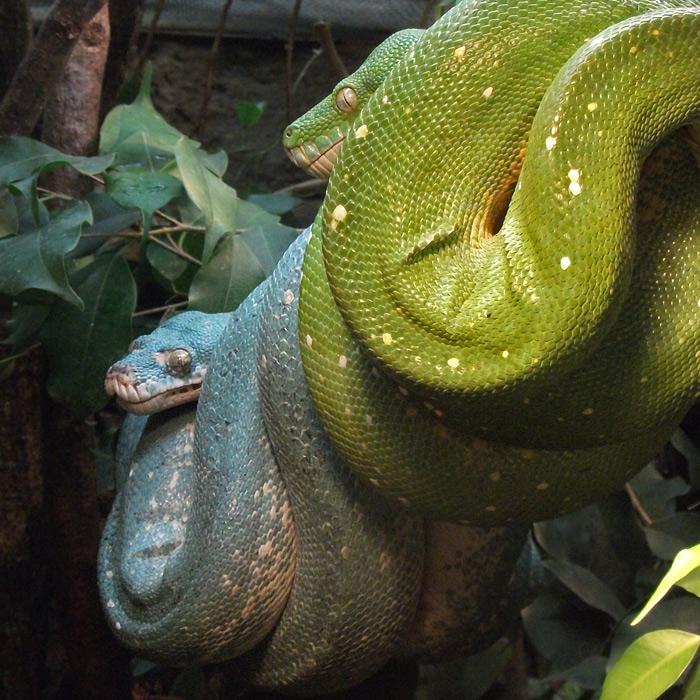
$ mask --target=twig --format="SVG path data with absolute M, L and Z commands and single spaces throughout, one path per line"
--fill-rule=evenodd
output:
M 172 247 L 158 238 L 148 236 L 150 241 L 160 246 L 179 257 L 195 265 L 201 267 L 203 263 L 187 253 L 178 246 Z
M 0 358 L 0 366 L 21 358 L 26 355 L 30 352 L 40 347 L 42 343 L 36 343 L 29 346 L 23 348 L 19 351 L 14 354 Z
M 208 59 L 208 65 L 206 82 L 198 116 L 195 125 L 195 132 L 200 138 L 203 128 L 207 110 L 211 97 L 212 91 L 213 75 L 222 37 L 225 29 L 227 16 L 233 0 L 225 0 L 221 12 L 217 30 Z
M 177 226 L 181 224 L 178 220 L 162 211 L 163 210 L 156 210 L 155 213 L 156 214 L 162 218 Z
M 37 186 L 37 192 L 46 195 L 47 200 L 53 198 L 62 200 L 67 201 L 71 201 L 76 198 L 69 195 L 58 192 L 42 186 Z
M 206 233 L 206 227 L 200 226 L 194 226 L 183 224 L 177 224 L 170 227 L 162 227 L 150 230 L 150 235 L 158 235 L 162 234 L 171 235 L 169 234 L 189 231 L 193 232 Z
M 637 512 L 644 525 L 651 525 L 653 522 L 652 518 L 648 514 L 639 500 L 630 482 L 625 483 L 625 490 L 635 511 Z
M 132 313 L 132 317 L 137 317 L 149 315 L 156 313 L 173 310 L 178 308 L 182 308 L 188 305 L 189 301 L 184 301 L 144 310 Z
M 301 182 L 292 184 L 281 188 L 275 191 L 275 193 L 306 194 L 304 193 L 314 192 L 318 190 L 323 190 L 326 186 L 327 182 L 323 180 L 315 178 L 311 178 Z
M 296 94 L 297 89 L 304 77 L 306 73 L 311 66 L 319 57 L 323 55 L 323 51 L 319 48 L 318 49 L 314 49 L 311 56 L 305 64 L 297 77 L 294 81 L 292 89 L 293 94 Z
M 158 0 L 146 37 L 143 48 L 140 53 L 138 62 L 135 71 L 136 84 L 140 83 L 144 65 L 148 56 L 149 56 L 151 46 L 166 0 Z
M 349 73 L 336 48 L 332 35 L 329 22 L 321 21 L 314 24 L 314 28 L 317 32 L 322 49 L 328 60 L 339 78 L 347 77 Z
M 302 0 L 296 0 L 292 14 L 286 46 L 286 60 L 285 83 L 287 102 L 287 122 L 292 121 L 293 115 L 293 86 L 292 70 L 295 36 L 295 31 Z
M 81 233 L 81 238 L 90 239 L 96 239 L 103 238 L 107 239 L 111 238 L 140 239 L 142 234 L 140 232 L 125 230 L 124 231 L 104 233 Z

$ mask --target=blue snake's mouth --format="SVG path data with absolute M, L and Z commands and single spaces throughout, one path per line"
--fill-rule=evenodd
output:
M 164 381 L 148 381 L 142 382 L 137 380 L 129 374 L 121 371 L 111 371 L 107 374 L 104 385 L 107 395 L 116 397 L 117 403 L 128 412 L 137 415 L 149 415 L 182 404 L 195 401 L 199 396 L 206 371 L 204 369 L 196 376 L 188 376 L 187 378 L 169 377 Z

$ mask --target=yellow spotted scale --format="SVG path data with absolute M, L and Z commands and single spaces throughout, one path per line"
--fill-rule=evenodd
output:
M 700 236 L 700 195 L 694 122 L 700 114 L 700 7 L 697 2 L 618 1 L 466 0 L 414 41 L 357 113 L 339 152 L 305 258 L 299 312 L 305 374 L 326 430 L 351 467 L 386 494 L 434 517 L 479 525 L 539 520 L 581 507 L 623 483 L 655 454 L 697 397 L 700 372 Z

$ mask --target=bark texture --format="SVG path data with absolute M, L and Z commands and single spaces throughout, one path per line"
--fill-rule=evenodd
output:
M 60 76 L 73 47 L 78 40 L 84 27 L 105 4 L 107 0 L 55 0 L 30 50 L 24 57 L 0 106 L 0 136 L 10 134 L 31 135 L 38 121 L 47 98 Z
M 0 395 L 0 650 L 0 699 L 5 700 L 38 700 L 43 697 L 42 690 L 45 661 L 47 620 L 46 586 L 46 570 L 42 555 L 41 531 L 43 491 L 43 446 L 42 441 L 43 417 L 39 378 L 42 374 L 42 353 L 35 352 L 16 361 L 14 373 L 4 381 Z M 7 346 L 0 345 L 0 359 L 8 357 L 11 351 Z M 5 322 L 4 314 L 0 309 L 0 321 Z
M 2 51 L 0 51 L 0 99 L 11 83 L 12 78 L 28 49 L 31 39 L 31 18 L 28 0 L 3 0 L 0 4 L 0 26 L 3 32 Z
M 41 140 L 60 151 L 73 155 L 92 155 L 96 154 L 99 137 L 101 94 L 110 36 L 109 10 L 106 3 L 86 25 L 74 46 L 59 78 L 45 105 Z M 92 181 L 71 168 L 63 168 L 46 173 L 45 182 L 49 189 L 57 189 L 64 193 L 79 198 L 86 196 L 92 189 Z

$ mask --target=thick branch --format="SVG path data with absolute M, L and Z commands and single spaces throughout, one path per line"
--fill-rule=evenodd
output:
M 73 47 L 79 38 L 85 26 L 105 4 L 107 0 L 55 0 L 45 21 L 31 49 L 23 59 L 0 106 L 0 135 L 14 134 L 30 135 L 36 126 L 45 102 L 61 73 Z
M 103 617 L 98 596 L 96 565 L 100 534 L 99 518 L 93 449 L 94 445 L 94 428 L 86 422 L 76 420 L 65 408 L 51 402 L 45 431 L 44 496 L 49 527 L 51 573 L 62 619 L 61 633 L 65 647 L 68 677 L 76 697 L 92 700 L 121 700 L 127 697 L 128 679 L 127 656 L 111 635 Z
M 42 140 L 51 146 L 65 153 L 76 155 L 92 155 L 96 152 L 99 130 L 102 84 L 109 43 L 110 29 L 108 5 L 106 5 L 88 22 L 74 47 L 59 79 L 45 105 L 42 133 Z M 47 173 L 45 182 L 47 187 L 77 197 L 85 197 L 92 189 L 92 181 L 70 168 L 63 168 Z
M 331 26 L 328 22 L 320 21 L 314 24 L 323 52 L 333 69 L 339 79 L 347 77 L 349 73 L 337 50 L 331 31 Z
M 43 594 L 46 584 L 46 567 L 37 553 L 42 549 L 40 531 L 43 484 L 42 469 L 44 458 L 42 439 L 43 423 L 41 385 L 43 378 L 43 361 L 41 353 L 35 351 L 17 360 L 12 374 L 3 381 L 0 396 L 0 647 L 2 654 L 0 665 L 0 697 L 4 700 L 38 700 L 44 696 L 41 675 L 45 662 L 44 642 L 47 632 L 48 602 Z M 8 358 L 13 352 L 8 345 L 0 345 L 0 360 Z M 7 311 L 0 302 L 0 323 L 7 321 Z

